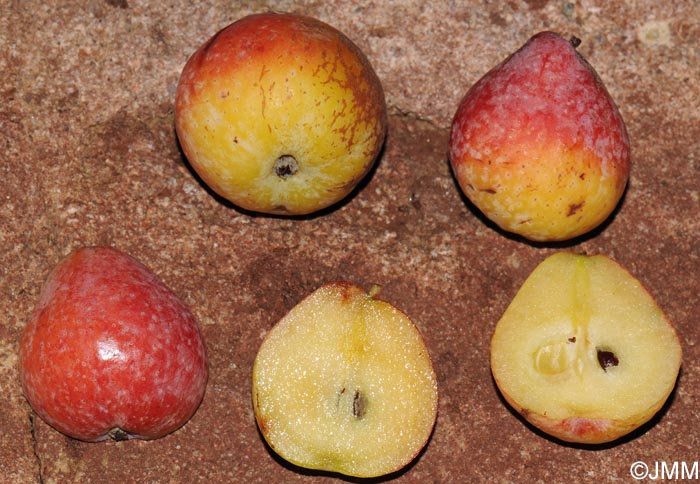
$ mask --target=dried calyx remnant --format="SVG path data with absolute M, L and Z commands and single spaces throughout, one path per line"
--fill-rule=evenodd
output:
M 109 437 L 118 442 L 120 441 L 124 441 L 129 439 L 129 434 L 120 428 L 119 427 L 115 427 L 108 432 Z
M 363 396 L 359 390 L 355 390 L 353 398 L 353 416 L 358 419 L 364 418 L 366 408 L 366 404 L 365 400 Z
M 363 418 L 366 412 L 366 400 L 362 393 L 361 393 L 359 389 L 355 389 L 352 398 L 352 416 L 359 420 Z M 338 400 L 340 403 L 340 400 L 346 392 L 347 389 L 344 386 L 340 391 L 338 395 Z
M 600 349 L 597 349 L 597 358 L 600 365 L 603 370 L 607 372 L 607 368 L 611 367 L 618 366 L 619 361 L 615 354 L 611 351 L 604 350 Z
M 297 161 L 293 156 L 289 155 L 282 155 L 275 161 L 273 169 L 275 174 L 279 177 L 283 179 L 289 178 L 295 174 L 298 170 L 298 165 Z

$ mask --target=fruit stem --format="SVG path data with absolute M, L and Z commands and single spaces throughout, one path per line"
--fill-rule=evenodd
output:
M 574 48 L 575 49 L 582 43 L 581 39 L 575 36 L 571 36 L 569 40 L 569 42 Z
M 368 292 L 371 299 L 372 298 L 373 299 L 378 295 L 382 288 L 382 286 L 378 284 L 373 284 L 370 288 Z

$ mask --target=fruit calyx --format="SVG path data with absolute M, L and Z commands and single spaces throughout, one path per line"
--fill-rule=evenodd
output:
M 114 440 L 115 441 L 119 442 L 127 440 L 130 438 L 129 434 L 125 431 L 118 427 L 114 427 L 108 432 L 108 436 Z
M 282 179 L 286 179 L 292 176 L 297 173 L 299 168 L 297 160 L 291 155 L 286 154 L 279 157 L 275 162 L 273 168 L 275 175 Z

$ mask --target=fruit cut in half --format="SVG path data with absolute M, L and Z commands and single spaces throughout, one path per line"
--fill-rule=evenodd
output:
M 333 282 L 320 287 L 290 311 L 268 334 L 261 347 L 254 363 L 252 393 L 255 415 L 261 432 L 272 449 L 285 459 L 298 466 L 360 477 L 380 476 L 401 469 L 421 451 L 431 434 L 437 411 L 437 383 L 428 351 L 417 328 L 407 316 L 389 303 L 375 299 L 377 287 L 368 292 L 357 286 L 343 282 Z
M 639 281 L 617 263 L 604 255 L 589 256 L 560 252 L 545 259 L 527 279 L 496 326 L 491 345 L 491 366 L 494 379 L 505 400 L 534 426 L 563 441 L 592 444 L 612 441 L 632 431 L 652 418 L 663 405 L 674 388 L 681 362 L 681 347 L 675 330 L 662 311 Z

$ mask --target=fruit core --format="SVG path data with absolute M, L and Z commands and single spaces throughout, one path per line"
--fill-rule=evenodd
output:
M 577 345 L 577 337 L 575 336 L 562 341 L 545 344 L 539 347 L 534 356 L 534 366 L 537 371 L 546 375 L 556 375 L 561 374 L 570 369 L 574 369 L 577 373 L 581 374 L 583 370 L 584 361 L 590 353 L 586 349 L 585 345 L 579 343 L 587 341 L 585 338 L 578 338 L 579 344 Z M 600 348 L 595 348 L 597 361 L 600 368 L 604 371 L 611 367 L 619 366 L 619 360 L 613 351 Z
M 275 162 L 273 168 L 274 173 L 280 178 L 285 179 L 290 177 L 297 173 L 298 169 L 298 164 L 296 159 L 291 155 L 281 155 Z
M 579 375 L 584 375 L 584 367 L 597 366 L 605 372 L 610 368 L 619 365 L 619 360 L 615 353 L 606 347 L 594 346 L 589 338 L 587 325 L 591 317 L 585 303 L 589 298 L 590 290 L 590 281 L 585 264 L 585 259 L 580 257 L 574 278 L 575 288 L 575 295 L 574 314 L 570 336 L 558 338 L 544 343 L 534 353 L 534 368 L 542 374 L 552 376 L 563 375 L 572 370 Z

